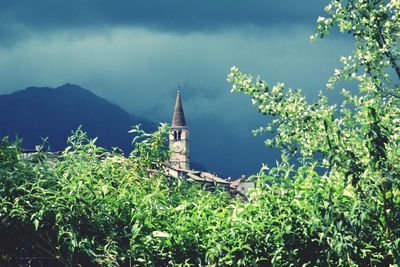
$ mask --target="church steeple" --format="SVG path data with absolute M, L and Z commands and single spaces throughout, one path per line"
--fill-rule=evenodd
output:
M 186 126 L 186 123 L 183 108 L 181 100 L 180 91 L 179 89 L 177 92 L 176 100 L 173 117 L 172 122 L 172 127 L 179 127 Z
M 190 166 L 189 147 L 189 129 L 186 125 L 182 103 L 181 98 L 180 92 L 178 89 L 177 93 L 172 122 L 169 135 L 169 145 L 171 152 L 170 164 L 174 167 L 180 169 L 189 170 Z

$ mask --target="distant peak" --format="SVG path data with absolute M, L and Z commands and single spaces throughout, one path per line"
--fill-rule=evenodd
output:
M 87 90 L 78 85 L 69 83 L 65 83 L 67 84 L 64 84 L 60 86 L 55 88 L 56 89 L 76 89 Z
M 54 88 L 58 91 L 61 91 L 75 93 L 80 93 L 91 94 L 95 95 L 93 92 L 78 85 L 69 83 L 67 83 L 63 85 L 56 88 Z
M 67 94 L 78 95 L 94 96 L 99 97 L 89 90 L 82 87 L 78 85 L 69 83 L 65 84 L 55 88 L 51 87 L 47 87 L 31 86 L 26 88 L 22 90 L 16 91 L 10 94 L 11 95 L 49 95 L 47 94 L 56 95 L 63 95 Z
M 70 83 L 66 83 L 58 87 L 59 88 L 73 86 L 78 86 L 78 85 Z

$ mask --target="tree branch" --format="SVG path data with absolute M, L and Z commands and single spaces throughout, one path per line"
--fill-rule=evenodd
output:
M 394 56 L 391 52 L 390 49 L 390 47 L 388 47 L 388 49 L 384 54 L 389 58 L 390 62 L 396 73 L 400 81 L 400 66 L 398 65 Z M 379 47 L 382 48 L 386 45 L 387 45 L 386 41 L 382 33 L 381 27 L 379 25 L 378 29 L 378 33 L 377 31 L 376 37 Z

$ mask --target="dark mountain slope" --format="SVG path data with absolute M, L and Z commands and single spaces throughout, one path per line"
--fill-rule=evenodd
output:
M 140 123 L 145 130 L 155 130 L 156 124 L 128 113 L 121 108 L 94 94 L 87 90 L 76 85 L 66 84 L 57 88 L 48 88 L 30 87 L 24 90 L 7 95 L 0 95 L 0 136 L 8 135 L 11 137 L 17 135 L 23 139 L 23 146 L 26 148 L 32 148 L 36 145 L 42 143 L 41 137 L 49 137 L 48 141 L 53 151 L 63 149 L 66 145 L 66 141 L 72 130 L 77 129 L 81 124 L 90 137 L 99 137 L 98 141 L 98 145 L 108 148 L 116 146 L 122 148 L 126 154 L 129 153 L 132 147 L 131 143 L 132 137 L 128 132 L 132 126 Z

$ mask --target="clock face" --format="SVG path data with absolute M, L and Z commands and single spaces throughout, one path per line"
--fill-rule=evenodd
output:
M 179 153 L 183 152 L 184 148 L 184 144 L 180 142 L 178 142 L 174 144 L 174 152 L 178 152 Z

